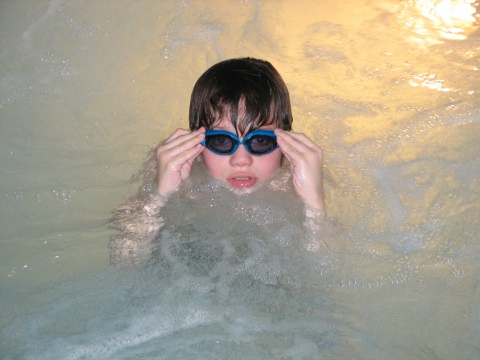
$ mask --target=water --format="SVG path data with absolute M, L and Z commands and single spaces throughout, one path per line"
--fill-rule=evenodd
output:
M 259 359 L 477 359 L 480 355 L 479 268 L 480 116 L 478 4 L 468 1 L 358 1 L 352 2 L 222 1 L 221 6 L 204 1 L 100 2 L 70 1 L 3 2 L 0 6 L 0 288 L 0 359 L 178 358 Z M 114 232 L 105 226 L 113 209 L 133 195 L 141 184 L 129 181 L 140 169 L 150 149 L 178 127 L 186 127 L 190 91 L 198 76 L 215 61 L 240 56 L 252 56 L 270 60 L 283 76 L 291 92 L 295 131 L 305 132 L 324 148 L 328 217 L 312 237 L 331 249 L 325 252 L 305 251 L 310 234 L 304 230 L 301 207 L 289 191 L 266 189 L 241 199 L 223 189 L 190 184 L 163 211 L 166 227 L 156 240 L 160 245 L 146 265 L 135 269 L 109 268 L 109 236 Z M 209 211 L 195 211 L 197 204 Z M 176 223 L 181 216 L 189 221 Z

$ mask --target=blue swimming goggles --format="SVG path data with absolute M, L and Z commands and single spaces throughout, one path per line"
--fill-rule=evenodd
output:
M 220 155 L 232 155 L 237 149 L 239 145 L 243 144 L 249 153 L 255 155 L 265 155 L 275 150 L 278 146 L 275 133 L 271 130 L 255 130 L 247 134 L 241 142 L 236 134 L 222 130 L 207 130 L 205 134 L 205 139 L 200 143 L 213 152 Z

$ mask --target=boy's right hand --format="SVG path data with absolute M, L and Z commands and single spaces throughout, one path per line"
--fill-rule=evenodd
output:
M 189 177 L 192 165 L 194 160 L 203 150 L 201 143 L 205 137 L 205 129 L 201 128 L 194 131 L 190 131 L 182 129 L 177 129 L 167 140 L 157 147 L 156 151 L 157 167 L 157 193 L 160 195 L 166 195 L 174 191 L 180 186 L 181 182 Z

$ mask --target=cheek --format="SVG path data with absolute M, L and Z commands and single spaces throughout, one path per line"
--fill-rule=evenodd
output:
M 279 169 L 281 165 L 282 154 L 279 150 L 277 154 L 277 152 L 273 153 L 268 157 L 266 157 L 262 159 L 262 163 L 260 167 L 263 170 L 265 178 L 269 178 L 270 177 Z
M 213 154 L 212 152 L 205 149 L 202 153 L 202 160 L 206 169 L 211 176 L 216 178 L 220 178 L 221 177 L 221 173 L 224 166 L 224 161 L 225 161 L 224 157 L 217 155 Z

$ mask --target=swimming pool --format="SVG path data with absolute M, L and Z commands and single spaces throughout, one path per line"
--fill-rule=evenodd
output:
M 101 1 L 58 1 L 4 2 L 0 5 L 1 50 L 0 73 L 0 354 L 2 359 L 176 358 L 261 359 L 477 359 L 480 353 L 479 227 L 480 221 L 480 99 L 478 8 L 472 1 L 243 1 Z M 291 92 L 295 131 L 305 132 L 324 148 L 328 217 L 321 235 L 343 247 L 331 256 L 303 253 L 297 245 L 304 239 L 293 198 L 286 192 L 256 194 L 240 199 L 222 190 L 196 184 L 173 200 L 164 215 L 174 220 L 184 217 L 184 228 L 167 228 L 157 241 L 170 246 L 148 266 L 136 269 L 110 269 L 108 243 L 112 231 L 105 226 L 113 209 L 134 194 L 140 184 L 129 180 L 139 171 L 151 148 L 177 128 L 187 126 L 189 94 L 198 76 L 213 63 L 240 55 L 268 59 L 281 73 Z M 184 212 L 196 201 L 211 210 Z M 227 210 L 219 205 L 229 198 Z

